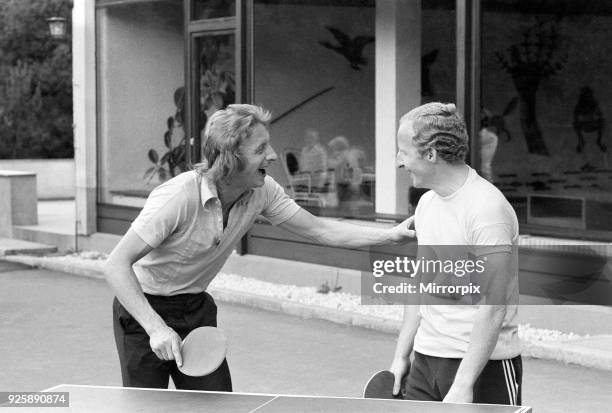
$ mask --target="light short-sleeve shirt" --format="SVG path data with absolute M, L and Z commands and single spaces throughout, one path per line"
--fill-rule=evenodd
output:
M 218 197 L 215 184 L 209 181 L 205 175 L 200 175 L 191 170 L 176 176 L 153 190 L 140 213 L 131 226 L 137 235 L 154 249 L 133 265 L 133 269 L 145 293 L 166 296 L 187 293 L 202 293 L 222 267 L 231 253 L 234 246 L 251 227 L 258 216 L 262 215 L 274 225 L 280 224 L 293 216 L 300 208 L 271 177 L 267 176 L 263 186 L 246 192 L 235 203 L 230 211 L 226 228 L 224 230 L 221 203 Z
M 515 252 L 518 241 L 518 220 L 512 207 L 503 195 L 496 187 L 469 168 L 467 179 L 463 186 L 449 196 L 443 197 L 432 191 L 426 192 L 420 199 L 415 212 L 415 224 L 419 245 L 460 245 L 477 246 L 477 255 L 500 252 L 510 253 Z M 451 358 L 463 358 L 469 346 L 475 317 L 478 310 L 478 305 L 420 305 L 421 321 L 415 337 L 414 349 L 420 353 L 436 357 Z M 508 304 L 497 344 L 490 359 L 505 359 L 514 357 L 520 354 L 520 342 L 518 336 L 517 313 L 517 304 Z M 510 278 L 506 295 L 509 303 L 518 303 L 518 261 L 513 259 L 507 271 Z

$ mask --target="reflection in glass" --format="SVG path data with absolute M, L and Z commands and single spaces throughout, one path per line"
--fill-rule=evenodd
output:
M 181 86 L 174 91 L 173 98 L 176 109 L 175 113 L 167 118 L 166 123 L 167 129 L 163 135 L 164 147 L 163 151 L 158 153 L 156 149 L 150 149 L 148 153 L 149 160 L 154 164 L 145 173 L 145 181 L 147 185 L 155 178 L 162 182 L 175 176 L 180 173 L 185 172 L 188 168 L 185 149 L 186 143 L 184 124 L 184 112 L 185 92 L 184 87 Z
M 488 176 L 512 203 L 521 222 L 570 230 L 612 231 L 612 174 L 605 131 L 606 113 L 612 101 L 609 85 L 609 74 L 612 69 L 612 47 L 609 41 L 612 36 L 612 5 L 608 2 L 571 0 L 560 5 L 555 2 L 523 3 L 487 0 L 483 2 L 482 51 L 482 77 L 483 132 L 497 135 L 497 150 L 491 164 Z M 482 147 L 483 173 L 488 150 L 485 139 Z M 500 3 L 509 3 L 514 7 L 500 7 Z M 582 209 L 577 213 L 574 205 L 580 205 Z
M 280 159 L 268 169 L 270 174 L 301 205 L 320 215 L 367 217 L 374 214 L 375 114 L 375 38 L 375 4 L 369 1 L 337 1 L 325 2 L 299 1 L 283 2 L 256 0 L 253 8 L 254 18 L 254 102 L 271 110 L 273 117 L 270 129 L 272 143 Z
M 375 79 L 376 73 L 375 49 L 381 46 L 375 38 L 376 16 L 376 2 L 359 0 L 316 2 L 305 0 L 286 2 L 255 0 L 253 8 L 254 18 L 254 101 L 269 108 L 275 116 L 271 129 L 272 141 L 280 156 L 280 163 L 269 172 L 300 203 L 319 215 L 372 218 L 375 208 Z M 422 60 L 405 69 L 404 76 L 420 76 L 421 101 L 455 101 L 456 44 L 455 37 L 456 14 L 454 1 L 424 0 L 411 10 L 420 21 L 422 35 L 403 44 L 399 48 L 420 50 Z
M 454 1 L 422 0 L 421 7 L 421 35 L 420 39 L 421 47 L 421 103 L 437 102 L 456 102 L 456 34 L 455 29 L 456 13 Z
M 193 0 L 193 6 L 192 20 L 200 20 L 218 18 L 234 16 L 236 7 L 235 0 Z
M 224 35 L 209 35 L 198 38 L 199 80 L 199 103 L 197 112 L 199 116 L 198 132 L 200 137 L 207 121 L 214 112 L 235 102 L 236 85 L 235 80 L 235 58 L 234 37 L 233 33 Z

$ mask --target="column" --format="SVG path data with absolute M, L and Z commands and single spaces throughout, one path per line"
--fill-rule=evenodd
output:
M 95 0 L 80 0 L 74 2 L 72 14 L 73 49 L 73 88 L 74 150 L 76 177 L 76 188 L 75 195 L 77 228 L 78 234 L 87 235 L 96 231 L 96 199 L 97 185 L 96 162 L 97 158 L 96 147 L 96 74 L 95 47 Z
M 395 157 L 397 152 L 396 135 L 399 120 L 407 111 L 421 104 L 421 1 L 377 0 L 376 5 L 376 183 L 376 212 L 386 214 L 409 214 L 408 193 L 411 182 L 409 174 L 395 166 Z

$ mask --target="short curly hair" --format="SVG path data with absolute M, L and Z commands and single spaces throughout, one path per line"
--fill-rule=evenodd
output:
M 432 102 L 418 107 L 412 110 L 406 114 L 400 119 L 400 123 L 411 120 L 414 129 L 415 135 L 413 139 L 414 144 L 419 148 L 419 153 L 424 154 L 430 148 L 436 149 L 437 154 L 448 163 L 455 163 L 466 160 L 465 159 L 469 149 L 469 139 L 465 122 L 457 110 L 455 105 L 451 103 Z
M 251 136 L 253 129 L 259 124 L 268 127 L 271 116 L 270 112 L 258 106 L 246 104 L 233 104 L 212 114 L 206 125 L 203 136 L 202 156 L 204 161 L 194 165 L 194 170 L 200 174 L 208 174 L 214 182 L 230 178 L 235 173 L 244 169 L 244 163 L 240 150 L 242 143 Z

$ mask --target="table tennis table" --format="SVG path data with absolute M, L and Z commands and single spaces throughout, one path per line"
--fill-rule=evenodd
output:
M 69 408 L 52 408 L 53 413 L 65 411 L 70 412 L 191 412 L 246 413 L 251 412 L 266 413 L 313 412 L 327 413 L 332 412 L 379 412 L 392 413 L 396 412 L 409 413 L 413 412 L 442 413 L 528 413 L 532 411 L 530 407 L 474 404 L 445 404 L 437 402 L 426 402 L 338 397 L 273 395 L 269 394 L 210 392 L 158 389 L 148 389 L 64 384 L 45 390 L 53 392 L 69 392 Z

